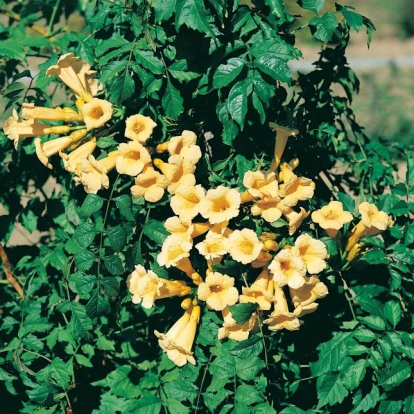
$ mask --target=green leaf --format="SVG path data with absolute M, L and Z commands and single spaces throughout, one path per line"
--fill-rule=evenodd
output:
M 91 275 L 86 275 L 80 272 L 69 275 L 69 286 L 72 291 L 81 295 L 87 294 L 92 291 L 95 286 L 96 282 L 96 277 Z
M 142 393 L 142 390 L 137 386 L 138 382 L 138 374 L 137 369 L 132 367 L 128 365 L 120 365 L 115 370 L 110 373 L 103 379 L 98 381 L 92 382 L 92 385 L 97 386 L 109 387 L 111 391 L 115 396 L 124 397 L 129 399 L 137 397 Z
M 219 405 L 223 402 L 225 398 L 232 394 L 229 390 L 223 389 L 221 389 L 216 392 L 204 392 L 202 393 L 204 402 L 206 406 L 210 411 L 211 412 L 215 412 L 215 411 Z
M 299 5 L 304 9 L 310 10 L 314 12 L 319 15 L 320 11 L 321 12 L 325 5 L 325 0 L 299 0 Z
M 121 259 L 117 256 L 115 255 L 111 255 L 103 258 L 103 260 L 105 267 L 112 275 L 117 276 L 123 274 L 124 270 Z
M 264 361 L 256 356 L 252 356 L 245 359 L 241 359 L 236 361 L 236 375 L 241 379 L 245 381 L 253 381 L 257 375 L 260 370 L 265 367 Z
M 259 356 L 263 349 L 263 343 L 261 338 L 257 335 L 254 335 L 249 338 L 236 344 L 233 348 L 229 350 L 230 354 L 234 356 L 242 359 L 244 358 L 248 358 L 252 356 Z
M 404 411 L 406 414 L 414 412 L 414 395 L 409 395 L 404 401 Z
M 116 77 L 114 82 L 110 86 L 111 97 L 114 103 L 121 106 L 124 101 L 131 97 L 134 92 L 135 88 L 135 84 L 133 80 L 131 75 L 128 70 L 124 70 L 126 71 L 121 72 L 118 77 Z
M 79 365 L 91 368 L 93 367 L 93 365 L 89 359 L 83 355 L 79 354 L 75 354 L 75 359 L 76 361 Z
M 309 23 L 312 28 L 314 28 L 313 33 L 312 33 L 315 38 L 324 42 L 329 42 L 332 38 L 333 34 L 337 28 L 338 24 L 336 17 L 333 13 L 326 13 L 320 17 L 315 17 L 311 19 Z
M 181 379 L 177 379 L 166 384 L 162 387 L 164 391 L 168 397 L 179 401 L 183 401 L 184 399 L 188 399 L 189 401 L 193 401 L 197 395 L 197 389 L 193 383 L 190 383 Z
M 79 214 L 80 216 L 85 218 L 89 217 L 94 213 L 98 211 L 102 208 L 103 204 L 103 199 L 95 194 L 88 194 L 85 199 L 80 209 L 79 210 Z
M 193 71 L 189 71 L 188 68 L 187 61 L 183 59 L 176 61 L 171 65 L 168 68 L 169 73 L 176 79 L 180 81 L 181 82 L 187 82 L 191 80 L 195 79 L 201 76 L 201 73 L 198 73 Z
M 344 17 L 351 28 L 355 30 L 358 33 L 360 28 L 363 24 L 363 19 L 361 15 L 353 11 L 346 8 L 347 7 L 341 7 L 341 12 Z
M 106 298 L 99 293 L 98 289 L 93 292 L 92 296 L 91 297 L 86 306 L 86 310 L 89 317 L 94 318 L 95 316 L 100 315 L 106 313 L 109 309 L 109 304 L 107 298 Z
M 51 363 L 49 373 L 51 377 L 55 380 L 57 385 L 63 388 L 67 388 L 69 384 L 71 379 L 70 370 L 69 366 L 60 358 L 54 358 Z
M 117 296 L 117 295 L 119 291 L 120 284 L 118 279 L 114 277 L 104 277 L 100 279 L 100 283 L 103 285 L 105 293 L 109 296 Z
M 368 264 L 374 265 L 383 264 L 388 264 L 388 260 L 387 259 L 384 251 L 379 249 L 371 249 L 364 253 L 358 260 L 360 262 L 365 262 Z
M 107 231 L 106 234 L 108 238 L 109 244 L 116 252 L 118 252 L 122 251 L 126 244 L 127 240 L 127 234 L 125 228 L 121 225 L 112 228 Z
M 135 221 L 135 219 L 134 215 L 132 211 L 132 205 L 131 196 L 129 195 L 124 194 L 120 196 L 113 199 L 122 216 L 127 220 L 130 221 Z
M 342 203 L 345 210 L 349 212 L 354 213 L 355 209 L 355 201 L 350 195 L 345 193 L 339 192 L 338 194 L 338 198 L 341 203 Z
M 151 219 L 146 222 L 146 223 L 143 228 L 143 233 L 150 239 L 160 245 L 162 245 L 165 240 L 169 234 L 162 223 L 156 220 L 152 219 Z
M 237 324 L 241 325 L 247 322 L 251 317 L 258 307 L 258 303 L 240 303 L 232 306 L 228 306 L 231 312 L 232 316 L 235 320 Z
M 378 411 L 379 414 L 397 414 L 401 413 L 401 410 L 403 405 L 403 401 L 399 400 L 398 401 L 392 400 L 385 400 L 387 399 L 380 401 L 380 403 Z
M 252 89 L 251 84 L 249 80 L 244 80 L 238 82 L 234 84 L 229 93 L 227 101 L 227 109 L 232 119 L 240 125 L 241 129 L 243 129 L 245 117 L 248 109 L 247 100 L 248 95 L 250 94 Z
M 0 41 L 0 56 L 4 57 L 8 59 L 14 59 L 22 62 L 26 62 L 26 55 L 25 50 L 21 42 L 14 40 L 9 39 Z
M 154 74 L 164 74 L 164 66 L 161 60 L 155 56 L 153 51 L 149 51 L 145 50 L 135 49 L 134 54 L 137 63 L 138 63 L 148 70 Z
M 208 19 L 208 15 L 203 5 L 203 2 L 196 0 L 177 0 L 175 10 L 176 15 L 175 18 L 175 23 L 177 31 L 183 24 L 190 28 L 197 31 L 208 34 L 213 38 L 215 37 L 214 33 L 211 28 Z
M 26 212 L 23 212 L 21 216 L 22 220 L 23 227 L 31 233 L 37 229 L 37 218 L 34 212 L 30 210 Z
M 113 137 L 109 136 L 105 136 L 103 137 L 99 137 L 97 143 L 97 147 L 103 149 L 108 148 L 112 146 L 118 145 L 118 142 L 113 139 Z M 111 76 L 111 80 L 112 79 L 114 75 L 112 72 Z
M 388 391 L 397 386 L 411 376 L 411 368 L 409 362 L 405 361 L 400 361 L 394 366 L 389 369 L 384 370 L 379 374 L 378 385 L 383 387 L 387 391 Z
M 236 394 L 235 398 L 237 402 L 243 403 L 247 405 L 250 405 L 254 403 L 261 402 L 263 401 L 263 398 L 256 388 L 250 385 L 244 384 L 242 384 L 238 386 L 236 390 Z
M 14 379 L 15 380 L 18 379 L 17 377 L 11 374 L 7 373 L 4 369 L 0 368 L 0 381 L 4 381 L 5 384 L 4 384 L 8 392 L 13 395 L 17 395 L 17 392 L 12 383 Z
M 363 317 L 359 318 L 360 321 L 365 325 L 373 329 L 376 329 L 381 331 L 385 330 L 385 324 L 384 320 L 377 316 L 375 316 L 369 315 L 371 316 Z
M 358 414 L 362 412 L 366 412 L 372 409 L 376 406 L 378 402 L 380 397 L 380 393 L 378 388 L 374 384 L 370 392 L 357 403 L 354 408 L 350 414 Z M 354 399 L 354 405 L 355 403 L 355 397 Z
M 402 315 L 402 311 L 400 305 L 395 301 L 389 301 L 385 304 L 384 309 L 384 314 L 386 318 L 391 324 L 394 329 L 400 320 Z
M 270 76 L 275 80 L 284 82 L 290 84 L 291 77 L 291 73 L 289 68 L 286 62 L 280 58 L 277 54 L 268 52 L 270 53 L 264 53 L 254 60 L 254 65 L 260 70 L 264 73 Z
M 70 308 L 72 311 L 72 317 L 70 322 L 73 330 L 73 333 L 78 336 L 83 337 L 85 336 L 87 331 L 92 329 L 93 325 L 91 320 L 86 313 L 85 306 L 77 302 L 71 301 L 70 304 Z
M 152 5 L 154 9 L 155 15 L 155 19 L 157 23 L 168 20 L 173 14 L 175 8 L 176 2 L 176 0 L 153 0 Z
M 317 391 L 319 402 L 317 408 L 318 409 L 327 405 L 333 406 L 334 404 L 341 403 L 345 398 L 349 392 L 345 387 L 342 382 L 340 377 L 338 373 L 332 374 L 328 374 L 322 377 L 318 378 Z
M 72 238 L 77 245 L 85 249 L 90 246 L 90 245 L 93 241 L 97 232 L 92 224 L 88 223 L 80 223 L 80 224 L 75 231 L 74 236 L 73 234 Z
M 339 332 L 329 341 L 320 345 L 318 348 L 319 352 L 319 361 L 310 364 L 311 371 L 313 376 L 318 376 L 330 372 L 339 370 L 339 366 L 342 364 L 343 356 L 346 352 L 349 343 L 352 337 L 353 332 Z
M 94 253 L 91 252 L 87 250 L 85 250 L 80 253 L 75 255 L 75 264 L 77 268 L 78 271 L 86 271 L 90 269 L 94 263 L 97 258 Z
M 265 0 L 265 4 L 270 8 L 271 13 L 276 15 L 281 21 L 281 23 L 286 22 L 291 22 L 295 19 L 287 13 L 285 7 L 283 0 Z
M 162 105 L 165 111 L 166 116 L 172 119 L 177 119 L 183 111 L 183 99 L 178 91 L 172 84 L 168 79 L 166 89 L 164 95 L 162 99 Z
M 129 400 L 123 412 L 149 414 L 158 414 L 161 410 L 162 406 L 162 402 L 156 395 L 148 394 L 142 397 L 137 400 Z M 125 410 L 128 409 L 128 411 Z
M 99 57 L 105 55 L 112 49 L 117 49 L 130 43 L 122 36 L 118 34 L 114 34 L 111 38 L 100 41 L 96 47 L 95 48 L 95 54 Z
M 366 365 L 367 363 L 365 359 L 361 359 L 356 362 L 346 369 L 345 371 L 341 372 L 341 379 L 343 384 L 348 390 L 352 390 L 360 384 L 364 377 L 366 373 Z
M 231 58 L 224 64 L 219 65 L 214 73 L 213 80 L 213 87 L 217 89 L 223 88 L 223 87 L 227 86 L 236 79 L 243 69 L 246 63 L 245 59 L 235 58 Z
M 373 332 L 368 329 L 364 328 L 360 328 L 355 331 L 354 332 L 353 334 L 356 339 L 362 342 L 371 342 L 377 339 L 378 338 L 378 334 Z
M 235 358 L 222 352 L 220 356 L 215 359 L 208 369 L 212 377 L 211 382 L 206 391 L 214 392 L 224 388 L 226 384 L 232 380 L 235 375 Z

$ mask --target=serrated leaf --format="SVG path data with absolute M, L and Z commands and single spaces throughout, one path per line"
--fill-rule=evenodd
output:
M 83 337 L 85 336 L 87 331 L 92 329 L 93 325 L 91 320 L 86 313 L 85 306 L 77 302 L 71 301 L 70 306 L 72 313 L 71 323 L 74 334 Z
M 162 405 L 162 401 L 156 396 L 151 394 L 147 394 L 136 400 L 129 400 L 126 405 L 123 412 L 125 413 L 127 412 L 133 414 L 133 413 L 152 414 L 157 414 L 161 411 Z M 179 411 L 180 413 L 183 411 Z
M 85 271 L 89 270 L 92 266 L 97 258 L 94 253 L 91 252 L 87 250 L 85 250 L 80 253 L 76 254 L 74 259 L 77 270 L 82 272 Z
M 358 403 L 353 409 L 350 414 L 358 414 L 362 412 L 366 412 L 375 407 L 379 401 L 380 395 L 379 389 L 374 384 L 370 392 L 361 399 Z M 355 403 L 355 398 L 354 400 L 354 405 Z
M 399 400 L 398 401 L 385 399 L 385 400 L 380 401 L 380 403 L 378 411 L 379 414 L 397 414 L 401 413 L 401 410 L 403 405 L 403 401 Z
M 229 85 L 230 83 L 234 81 L 241 72 L 245 66 L 246 62 L 244 59 L 236 58 L 231 58 L 224 64 L 219 65 L 214 73 L 213 80 L 213 88 L 219 89 Z
M 13 380 L 17 379 L 17 377 L 11 374 L 7 373 L 4 369 L 0 368 L 0 381 L 4 381 L 4 384 L 8 392 L 13 395 L 17 395 L 17 392 L 12 382 L 13 382 Z
M 79 214 L 80 216 L 85 218 L 89 217 L 94 213 L 102 208 L 103 204 L 103 200 L 102 198 L 95 194 L 88 194 L 85 199 L 80 209 L 79 210 Z
M 400 305 L 395 301 L 389 301 L 385 304 L 384 309 L 384 314 L 386 318 L 391 324 L 394 329 L 400 320 L 402 315 L 402 311 Z
M 244 123 L 248 108 L 247 102 L 247 98 L 251 91 L 252 90 L 250 81 L 244 80 L 236 83 L 231 89 L 228 96 L 227 103 L 227 109 L 232 119 L 240 125 L 241 129 L 243 129 Z
M 124 271 L 124 270 L 121 259 L 118 256 L 114 255 L 110 255 L 112 256 L 107 256 L 103 258 L 103 260 L 105 267 L 112 275 L 117 276 L 121 275 Z
M 80 224 L 76 229 L 74 234 L 72 237 L 73 241 L 79 246 L 84 249 L 85 249 L 90 246 L 90 245 L 93 241 L 97 232 L 95 228 L 92 224 L 88 223 L 80 223 Z
M 380 331 L 385 330 L 385 324 L 384 320 L 377 316 L 375 316 L 369 315 L 371 316 L 363 317 L 359 318 L 360 321 L 365 325 L 373 329 L 382 330 Z
M 351 28 L 355 30 L 358 33 L 360 28 L 363 24 L 363 19 L 361 15 L 353 11 L 346 8 L 347 7 L 341 7 L 341 12 L 347 22 Z
M 350 195 L 345 193 L 339 192 L 338 195 L 338 200 L 342 203 L 345 210 L 352 213 L 355 211 L 355 201 Z
M 146 222 L 146 223 L 143 228 L 143 233 L 149 238 L 153 241 L 160 245 L 163 244 L 163 243 L 169 234 L 162 223 L 156 220 L 152 219 L 151 219 Z
M 215 37 L 214 33 L 211 28 L 208 19 L 208 15 L 204 7 L 203 2 L 196 0 L 177 0 L 175 8 L 175 24 L 177 31 L 183 25 L 184 25 L 192 29 L 209 35 L 213 38 Z
M 129 43 L 123 36 L 116 34 L 114 34 L 111 38 L 100 41 L 94 50 L 95 54 L 99 57 L 102 56 L 112 49 L 117 49 Z
M 210 411 L 211 412 L 215 412 L 215 411 L 219 405 L 223 402 L 225 398 L 229 396 L 232 393 L 228 390 L 224 389 L 221 389 L 217 391 L 213 393 L 214 392 L 203 392 L 203 399 L 206 406 Z
M 96 277 L 91 275 L 86 275 L 82 273 L 74 273 L 69 276 L 69 286 L 72 291 L 81 295 L 87 294 L 92 291 L 95 286 L 96 281 Z
M 325 0 L 299 0 L 299 5 L 304 9 L 310 10 L 314 12 L 319 15 L 320 11 L 321 12 L 325 5 Z
M 98 289 L 97 289 L 93 291 L 93 292 L 90 299 L 86 305 L 86 310 L 89 317 L 93 318 L 98 315 L 100 315 L 106 313 L 109 309 L 109 303 L 107 298 L 103 296 L 99 293 Z
M 241 325 L 247 322 L 258 307 L 258 303 L 240 303 L 232 306 L 228 306 L 231 312 L 232 316 L 235 320 L 237 324 Z
M 145 50 L 135 49 L 134 54 L 137 63 L 138 63 L 148 70 L 154 74 L 163 74 L 164 70 L 164 66 L 162 62 L 159 58 L 155 56 L 154 52 Z
M 153 0 L 152 5 L 154 9 L 155 15 L 155 19 L 157 23 L 168 20 L 173 14 L 175 8 L 176 2 L 176 0 Z
M 309 23 L 311 27 L 315 28 L 313 35 L 315 38 L 324 42 L 328 42 L 332 40 L 333 34 L 337 28 L 338 24 L 336 17 L 333 13 L 326 13 L 320 17 L 315 17 L 311 19 Z
M 388 264 L 388 260 L 387 259 L 384 251 L 379 249 L 371 249 L 366 252 L 365 251 L 361 257 L 357 260 L 360 262 L 365 262 L 372 265 L 384 264 Z
M 211 382 L 206 391 L 214 392 L 224 388 L 226 384 L 232 380 L 235 375 L 235 358 L 230 355 L 226 355 L 224 352 L 218 357 L 217 357 L 209 367 L 209 371 L 212 376 Z
M 236 390 L 236 394 L 235 398 L 237 402 L 243 403 L 247 405 L 250 405 L 254 403 L 260 402 L 264 401 L 262 396 L 256 388 L 250 385 L 244 384 L 242 384 L 238 386 Z
M 132 203 L 131 196 L 125 194 L 118 197 L 114 198 L 115 203 L 121 214 L 126 220 L 131 221 L 135 221 L 135 218 L 132 211 Z
M 247 339 L 238 343 L 232 348 L 229 350 L 230 354 L 234 356 L 242 359 L 244 358 L 248 358 L 252 356 L 259 356 L 263 349 L 263 345 L 262 340 L 258 335 L 254 335 Z
M 14 59 L 22 62 L 26 62 L 26 56 L 24 48 L 21 42 L 20 42 L 16 40 L 6 39 L 8 40 L 4 40 L 0 41 L 0 56 L 10 59 Z
M 114 277 L 104 277 L 99 280 L 102 285 L 106 294 L 109 296 L 117 296 L 117 295 L 119 291 L 120 284 L 118 279 Z
M 266 5 L 270 8 L 271 13 L 274 14 L 280 19 L 281 23 L 286 22 L 292 22 L 294 18 L 287 13 L 286 10 L 283 0 L 265 0 Z
M 260 370 L 265 367 L 264 361 L 256 356 L 252 356 L 245 359 L 238 359 L 235 366 L 236 370 L 236 375 L 241 379 L 245 381 L 250 381 L 254 380 Z
M 76 361 L 79 365 L 92 368 L 93 366 L 93 365 L 89 359 L 83 355 L 79 354 L 75 354 L 75 359 Z
M 366 365 L 367 363 L 365 359 L 361 359 L 356 362 L 346 369 L 345 371 L 341 372 L 341 379 L 343 384 L 348 390 L 352 390 L 360 384 L 364 377 L 366 373 Z
M 404 401 L 404 411 L 406 414 L 413 413 L 414 411 L 414 395 L 409 395 Z
M 340 374 L 334 373 L 336 374 L 328 374 L 321 378 L 321 382 L 319 378 L 317 383 L 322 382 L 318 386 L 317 392 L 319 401 L 317 408 L 318 409 L 327 405 L 333 406 L 334 404 L 341 403 L 349 393 L 347 389 L 343 384 L 339 375 Z
M 23 212 L 21 216 L 22 220 L 22 223 L 23 227 L 31 233 L 37 229 L 37 218 L 33 211 L 30 210 L 26 212 Z
M 260 70 L 264 73 L 272 77 L 274 80 L 284 82 L 290 84 L 291 77 L 291 73 L 286 61 L 280 59 L 277 54 L 268 52 L 261 55 L 254 60 L 254 65 Z
M 131 97 L 134 92 L 135 88 L 135 84 L 133 80 L 131 75 L 127 69 L 119 74 L 119 76 L 115 78 L 114 82 L 110 85 L 111 97 L 115 104 L 121 105 L 124 101 Z
M 118 252 L 122 251 L 126 244 L 127 240 L 127 234 L 125 228 L 121 225 L 113 227 L 106 232 L 107 238 L 108 236 L 109 245 L 117 252 Z
M 181 379 L 177 379 L 164 385 L 163 389 L 167 396 L 176 400 L 181 401 L 188 399 L 190 402 L 194 400 L 197 394 L 197 389 L 193 383 L 190 383 Z
M 183 111 L 183 99 L 180 94 L 178 90 L 173 86 L 169 80 L 167 80 L 167 84 L 166 89 L 164 95 L 162 99 L 162 105 L 165 111 L 167 117 L 173 119 L 177 119 Z
M 358 340 L 362 342 L 371 342 L 377 339 L 378 338 L 378 334 L 371 331 L 371 330 L 364 328 L 360 328 L 353 332 L 354 337 Z
M 397 386 L 411 376 L 411 368 L 409 362 L 405 361 L 400 361 L 394 366 L 385 370 L 380 373 L 378 381 L 378 385 L 384 387 L 385 390 L 388 391 Z

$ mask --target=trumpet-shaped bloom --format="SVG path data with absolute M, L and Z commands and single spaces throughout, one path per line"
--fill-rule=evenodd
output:
M 72 53 L 68 53 L 61 56 L 56 64 L 48 68 L 46 75 L 49 77 L 55 74 L 60 78 L 60 80 L 68 86 L 78 98 L 86 102 L 90 101 L 100 88 L 98 87 L 98 83 L 94 76 L 96 72 L 91 70 L 91 68 L 89 64 L 81 60 Z
M 264 268 L 260 273 L 254 282 L 250 287 L 242 287 L 242 295 L 239 296 L 239 303 L 257 303 L 259 306 L 259 310 L 270 310 L 272 302 L 274 301 L 273 292 L 274 294 L 274 283 L 273 279 L 269 274 L 268 269 Z
M 194 226 L 191 224 L 186 223 L 188 222 L 184 222 L 177 216 L 173 216 L 169 218 L 163 223 L 165 228 L 169 233 L 177 235 L 186 240 L 191 241 L 192 239 L 192 234 Z
M 180 236 L 176 234 L 172 234 L 166 238 L 162 246 L 161 252 L 157 255 L 157 260 L 160 265 L 168 268 L 172 266 L 176 266 L 179 261 L 184 258 L 188 258 L 192 247 L 192 243 L 188 239 L 184 239 Z
M 274 199 L 278 197 L 278 184 L 276 176 L 274 172 L 264 171 L 247 171 L 244 176 L 243 181 L 243 185 L 247 188 L 247 192 L 254 198 L 259 197 L 265 197 L 269 199 Z
M 154 159 L 153 162 L 156 167 L 159 168 L 169 181 L 169 185 L 167 189 L 170 194 L 175 194 L 175 191 L 181 186 L 195 186 L 196 182 L 194 174 L 195 169 L 195 165 L 189 161 L 185 160 L 178 156 L 171 156 L 168 163 L 166 163 L 159 159 Z
M 88 103 L 84 104 L 80 110 L 83 116 L 85 125 L 86 125 L 88 131 L 94 129 L 100 128 L 102 126 L 112 118 L 113 108 L 112 104 L 108 101 L 96 98 L 92 98 Z
M 275 171 L 279 165 L 287 142 L 288 138 L 297 136 L 300 132 L 298 130 L 285 127 L 272 122 L 268 124 L 276 133 L 275 141 L 274 156 L 274 161 L 271 166 L 270 171 Z
M 308 273 L 313 274 L 317 274 L 324 270 L 326 266 L 325 260 L 327 256 L 327 250 L 325 245 L 322 241 L 314 239 L 308 234 L 302 234 L 296 239 L 295 243 L 295 247 L 299 250 L 299 254 L 305 262 Z
M 138 142 L 142 144 L 145 144 L 147 140 L 152 134 L 153 130 L 157 125 L 150 117 L 144 116 L 140 114 L 136 114 L 131 116 L 126 119 L 126 124 L 125 137 Z
M 293 235 L 297 230 L 300 226 L 305 218 L 307 218 L 310 214 L 310 212 L 308 212 L 302 207 L 300 207 L 300 212 L 297 212 L 292 209 L 288 209 L 288 210 L 283 212 L 283 214 L 289 221 L 288 225 L 289 227 L 289 235 Z
M 248 339 L 250 333 L 257 325 L 257 314 L 254 312 L 247 322 L 243 324 L 237 324 L 232 315 L 229 309 L 227 307 L 222 310 L 223 318 L 224 320 L 223 327 L 219 328 L 218 333 L 218 339 L 220 340 L 226 338 L 238 341 L 242 341 Z
M 274 199 L 269 199 L 265 198 L 254 203 L 251 207 L 251 211 L 252 215 L 256 216 L 260 216 L 266 221 L 271 223 L 278 220 L 282 214 L 288 208 L 284 204 L 283 200 L 278 197 Z
M 67 171 L 74 173 L 77 169 L 80 164 L 82 159 L 86 159 L 92 154 L 96 147 L 96 137 L 79 146 L 74 150 L 68 154 L 62 152 L 58 152 L 63 161 L 64 167 Z
M 78 164 L 74 173 L 76 174 L 74 180 L 83 184 L 86 192 L 96 194 L 102 187 L 107 188 L 109 187 L 109 180 L 107 173 L 115 167 L 116 162 L 116 158 L 118 155 L 118 151 L 113 151 L 106 157 L 97 161 L 91 154 L 87 159 L 81 159 L 80 164 Z
M 194 365 L 196 363 L 191 350 L 194 341 L 197 328 L 200 318 L 200 306 L 194 306 L 186 310 L 186 311 L 183 317 L 179 319 L 176 323 L 165 335 L 155 331 L 156 336 L 158 337 L 161 348 L 167 353 L 168 358 L 178 366 L 182 366 L 189 362 Z
M 195 164 L 198 162 L 201 157 L 201 152 L 200 148 L 196 143 L 197 137 L 195 133 L 188 130 L 183 130 L 182 135 L 173 137 L 167 142 L 161 144 L 156 147 L 156 151 L 160 153 L 168 149 L 169 155 L 178 155 L 184 159 L 188 160 Z
M 281 169 L 284 183 L 280 185 L 279 190 L 279 194 L 283 199 L 284 205 L 291 207 L 296 205 L 300 200 L 302 201 L 307 200 L 313 197 L 314 192 L 315 188 L 315 183 L 310 179 L 304 177 L 300 177 L 296 176 L 287 164 L 282 164 Z
M 135 178 L 135 185 L 131 186 L 131 191 L 132 195 L 137 196 L 143 196 L 146 201 L 151 202 L 157 202 L 163 197 L 165 190 L 169 183 L 168 179 L 163 175 L 156 171 L 151 167 L 147 167 L 144 171 Z
M 300 288 L 305 283 L 306 267 L 306 263 L 300 255 L 298 249 L 293 247 L 294 248 L 286 248 L 280 251 L 274 258 L 268 267 L 273 276 L 275 282 L 278 286 L 282 287 L 286 285 L 293 288 Z
M 74 110 L 68 107 L 64 108 L 57 107 L 57 108 L 38 107 L 31 103 L 23 103 L 22 116 L 23 119 L 32 120 L 59 121 L 71 122 L 74 121 L 83 121 L 83 116 Z
M 73 132 L 70 136 L 57 138 L 46 142 L 42 143 L 40 138 L 35 138 L 34 142 L 36 150 L 36 154 L 41 162 L 48 168 L 52 169 L 52 164 L 49 163 L 49 157 L 58 153 L 71 145 L 75 142 L 83 138 L 86 134 L 86 130 L 80 130 Z
M 300 322 L 298 318 L 302 308 L 295 309 L 293 313 L 289 311 L 285 295 L 282 288 L 276 285 L 275 286 L 275 303 L 274 310 L 271 314 L 269 318 L 262 322 L 269 325 L 269 330 L 275 331 L 285 329 L 292 331 L 300 329 Z
M 14 141 L 15 148 L 17 148 L 20 139 L 22 138 L 40 136 L 50 134 L 64 134 L 70 132 L 70 127 L 65 125 L 63 126 L 51 126 L 39 123 L 35 123 L 33 119 L 27 120 L 23 120 L 19 119 L 16 109 L 13 109 L 12 115 L 5 121 L 4 128 L 4 132 L 8 137 L 9 139 Z
M 232 189 L 222 186 L 218 186 L 217 188 L 208 190 L 204 199 L 200 201 L 199 208 L 200 213 L 204 218 L 208 219 L 211 224 L 221 223 L 235 217 L 239 214 L 239 209 L 241 202 L 240 194 L 236 189 Z
M 227 306 L 234 305 L 237 301 L 239 296 L 237 288 L 234 285 L 235 279 L 227 275 L 224 275 L 218 272 L 209 272 L 204 282 L 199 285 L 197 294 L 198 294 L 199 299 L 205 301 L 209 308 L 217 311 L 222 310 Z
M 346 246 L 346 250 L 349 251 L 353 246 L 358 239 L 364 237 L 370 236 L 374 236 L 384 231 L 389 227 L 393 226 L 393 221 L 387 213 L 383 211 L 379 211 L 377 207 L 373 204 L 367 202 L 363 202 L 357 207 L 361 215 L 361 220 L 352 230 Z
M 297 289 L 289 289 L 292 300 L 295 308 L 302 307 L 302 315 L 304 314 L 303 312 L 309 313 L 315 310 L 317 306 L 313 303 L 318 299 L 325 297 L 329 293 L 327 288 L 325 284 L 319 280 L 319 278 L 315 276 L 311 276 L 301 288 Z
M 199 205 L 201 201 L 205 196 L 205 189 L 200 185 L 192 186 L 188 186 L 182 185 L 176 189 L 175 193 L 171 199 L 170 204 L 172 209 L 174 213 L 178 215 L 182 221 L 192 222 L 190 221 L 199 214 Z
M 228 239 L 229 252 L 233 259 L 244 264 L 250 263 L 257 259 L 263 247 L 263 243 L 259 239 L 254 231 L 250 229 L 245 228 L 241 230 L 236 230 L 231 233 Z
M 128 143 L 122 143 L 118 145 L 119 155 L 116 161 L 116 168 L 118 173 L 133 176 L 137 176 L 141 172 L 151 163 L 151 157 L 147 149 L 138 142 L 132 141 Z
M 327 232 L 330 237 L 335 238 L 338 230 L 342 228 L 344 224 L 349 223 L 353 218 L 351 213 L 343 210 L 343 204 L 339 201 L 332 201 L 327 205 L 318 210 L 314 211 L 311 215 L 312 221 L 320 225 Z
M 127 283 L 128 288 L 132 295 L 132 301 L 136 304 L 141 303 L 142 307 L 149 309 L 154 306 L 155 300 L 174 296 L 183 296 L 189 294 L 191 291 L 191 287 L 187 286 L 184 281 L 172 281 L 160 278 L 151 270 L 147 271 L 142 265 L 137 265 L 132 273 L 128 276 Z
M 204 239 L 204 241 L 200 242 L 195 246 L 200 253 L 202 255 L 208 260 L 215 262 L 223 256 L 229 252 L 229 246 L 228 239 L 218 234 L 212 234 Z

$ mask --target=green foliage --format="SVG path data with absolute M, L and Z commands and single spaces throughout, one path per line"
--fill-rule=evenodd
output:
M 195 176 L 206 190 L 225 185 L 244 193 L 246 172 L 272 168 L 275 134 L 268 122 L 299 131 L 289 138 L 282 161 L 300 159 L 299 171 L 317 183 L 313 198 L 300 200 L 300 206 L 312 213 L 336 198 L 354 218 L 336 238 L 328 237 L 306 216 L 297 234 L 289 233 L 287 216 L 271 222 L 250 213 L 250 205 L 243 205 L 240 214 L 232 219 L 233 228 L 251 230 L 257 234 L 274 233 L 280 251 L 293 246 L 298 234 L 311 234 L 325 245 L 329 259 L 320 277 L 329 292 L 298 332 L 267 328 L 272 317 L 259 309 L 258 303 L 238 303 L 228 307 L 235 322 L 224 326 L 222 315 L 198 297 L 195 271 L 185 276 L 179 266 L 160 266 L 158 256 L 170 233 L 163 224 L 173 215 L 167 191 L 155 204 L 131 193 L 134 177 L 108 171 L 109 184 L 87 194 L 55 156 L 50 158 L 51 171 L 37 161 L 33 141 L 22 137 L 16 151 L 5 133 L 0 133 L 0 206 L 0 242 L 11 263 L 10 271 L 4 257 L 0 285 L 0 389 L 3 406 L 10 412 L 33 413 L 87 412 L 96 413 L 185 413 L 196 412 L 297 414 L 315 412 L 384 413 L 413 412 L 412 381 L 413 351 L 412 326 L 414 246 L 414 160 L 406 153 L 407 174 L 403 182 L 396 183 L 394 160 L 383 141 L 370 140 L 355 118 L 351 104 L 360 82 L 347 63 L 346 50 L 352 32 L 366 28 L 368 46 L 375 29 L 371 21 L 347 4 L 328 11 L 324 0 L 298 0 L 298 6 L 313 13 L 308 22 L 299 28 L 283 0 L 233 1 L 209 0 L 205 2 L 183 0 L 64 2 L 25 0 L 0 4 L 7 21 L 0 25 L 0 85 L 7 109 L 20 109 L 23 102 L 48 107 L 62 106 L 76 111 L 82 104 L 55 78 L 45 73 L 64 53 L 74 53 L 91 66 L 103 88 L 96 96 L 113 104 L 114 112 L 109 124 L 92 130 L 97 141 L 98 163 L 125 141 L 125 119 L 139 113 L 155 120 L 157 126 L 146 142 L 153 158 L 168 159 L 156 146 L 187 130 L 194 131 L 202 154 Z M 159 347 L 154 331 L 165 332 L 183 315 L 179 298 L 157 300 L 155 307 L 130 301 L 131 274 L 143 266 L 165 280 L 187 279 L 193 309 L 203 303 L 193 349 L 196 365 L 176 366 Z M 359 206 L 364 201 L 372 202 L 395 221 L 382 235 L 367 233 L 360 237 L 354 257 L 344 248 L 360 218 Z M 191 262 L 204 279 L 208 268 L 235 278 L 238 290 L 252 285 L 260 271 L 226 255 L 223 261 L 207 265 L 198 250 L 191 250 Z M 292 74 L 288 63 L 303 56 L 295 32 L 306 29 L 322 47 L 312 72 Z M 17 223 L 37 241 L 12 242 Z M 60 22 L 77 15 L 85 29 L 72 31 Z M 230 331 L 241 324 L 247 335 L 243 340 L 232 339 Z M 80 120 L 74 130 L 83 128 Z M 17 284 L 10 283 L 10 272 Z

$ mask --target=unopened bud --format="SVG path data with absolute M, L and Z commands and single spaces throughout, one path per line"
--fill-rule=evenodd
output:
M 189 308 L 192 304 L 192 299 L 188 297 L 184 299 L 181 303 L 181 308 L 185 310 Z

